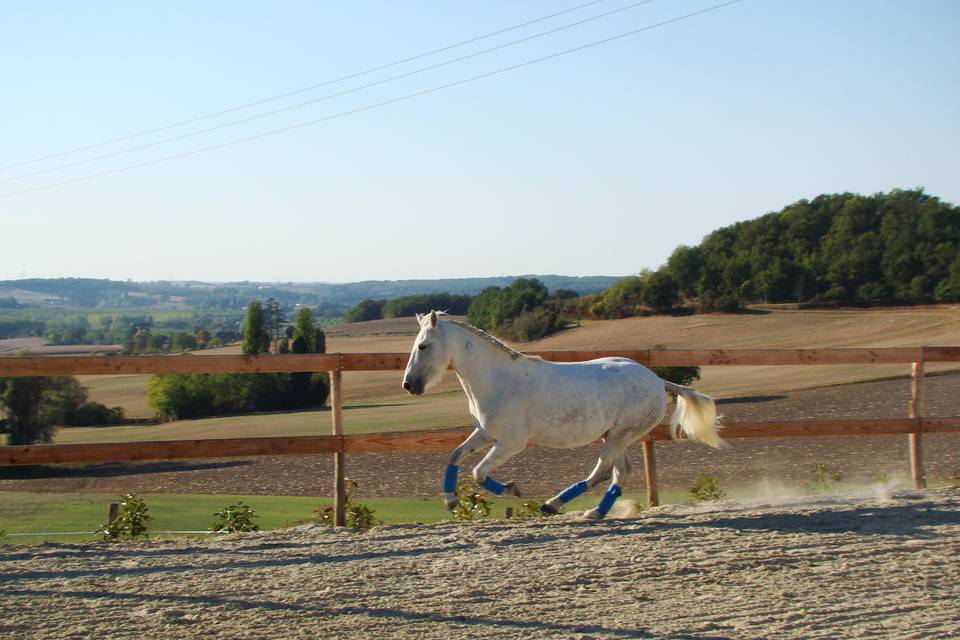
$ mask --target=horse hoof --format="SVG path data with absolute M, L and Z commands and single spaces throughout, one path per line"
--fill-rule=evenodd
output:
M 583 513 L 582 518 L 586 520 L 602 520 L 605 516 L 598 509 L 594 508 Z
M 521 497 L 521 493 L 516 483 L 510 482 L 504 485 L 503 495 L 505 495 L 519 498 Z
M 454 511 L 459 503 L 459 497 L 455 494 L 452 496 L 446 496 L 444 500 L 445 505 L 448 511 Z
M 545 515 L 555 515 L 559 513 L 559 509 L 550 504 L 546 502 L 540 506 L 540 511 Z

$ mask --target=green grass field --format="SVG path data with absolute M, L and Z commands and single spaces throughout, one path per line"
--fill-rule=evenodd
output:
M 120 502 L 119 496 L 108 494 L 76 493 L 59 494 L 26 492 L 0 492 L 0 529 L 8 534 L 0 537 L 0 542 L 10 544 L 36 544 L 46 542 L 78 542 L 99 539 L 91 533 L 84 535 L 62 535 L 10 536 L 15 533 L 92 532 L 106 523 L 110 502 Z M 331 498 L 317 497 L 264 496 L 256 495 L 142 494 L 153 520 L 148 525 L 152 536 L 167 537 L 170 531 L 201 531 L 209 529 L 214 523 L 214 512 L 239 501 L 251 506 L 257 515 L 256 523 L 264 530 L 288 527 L 311 519 L 314 509 L 331 503 Z M 426 523 L 453 520 L 439 498 L 374 498 L 357 500 L 373 509 L 377 518 L 386 524 L 419 522 Z M 491 517 L 503 518 L 507 506 L 518 508 L 524 499 L 496 498 L 491 500 L 493 506 Z M 583 496 L 570 503 L 570 510 L 587 509 L 597 500 L 597 496 Z M 663 502 L 681 502 L 689 498 L 684 492 L 668 492 L 660 497 Z M 641 503 L 645 500 L 640 494 L 625 494 Z
M 120 502 L 120 496 L 100 493 L 50 493 L 2 491 L 0 495 L 0 530 L 6 533 L 0 537 L 0 544 L 23 544 L 83 542 L 99 539 L 91 533 L 106 523 L 110 502 Z M 171 537 L 171 531 L 207 531 L 214 524 L 214 512 L 241 501 L 254 509 L 261 530 L 284 528 L 312 520 L 314 509 L 331 504 L 331 498 L 321 497 L 211 494 L 142 494 L 153 520 L 149 524 L 150 537 Z M 427 498 L 363 498 L 356 501 L 373 509 L 377 519 L 386 524 L 409 523 L 430 523 L 454 520 L 438 496 Z M 762 485 L 724 488 L 726 498 L 737 499 L 776 498 Z M 488 497 L 492 505 L 491 518 L 504 518 L 506 506 L 518 510 L 525 499 Z M 680 504 L 693 502 L 691 493 L 681 490 L 660 491 L 661 504 Z M 829 492 L 863 492 L 877 489 L 879 485 L 838 483 L 829 487 Z M 598 495 L 586 495 L 573 500 L 566 511 L 581 511 L 592 507 L 598 499 Z M 799 487 L 778 489 L 777 495 L 798 497 L 811 494 L 812 488 Z M 628 492 L 623 495 L 641 505 L 646 505 L 646 495 L 640 492 Z M 50 535 L 57 532 L 89 532 L 82 535 Z M 953 486 L 947 482 L 930 483 L 930 488 Z M 8 535 L 34 532 L 42 535 Z

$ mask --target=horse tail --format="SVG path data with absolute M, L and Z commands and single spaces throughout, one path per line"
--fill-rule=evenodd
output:
M 713 399 L 688 387 L 664 381 L 665 390 L 677 396 L 676 408 L 671 419 L 670 425 L 671 435 L 676 440 L 682 434 L 691 439 L 700 441 L 714 448 L 719 449 L 726 444 L 719 436 L 719 431 L 722 426 L 718 417 L 715 403 Z

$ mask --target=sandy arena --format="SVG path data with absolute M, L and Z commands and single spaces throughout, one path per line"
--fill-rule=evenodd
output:
M 0 634 L 12 638 L 417 638 L 822 638 L 957 638 L 960 623 L 960 489 L 943 490 L 742 503 L 724 502 L 705 507 L 669 506 L 595 524 L 564 515 L 551 520 L 382 526 L 367 534 L 309 528 L 211 538 L 132 543 L 7 547 L 0 558 Z

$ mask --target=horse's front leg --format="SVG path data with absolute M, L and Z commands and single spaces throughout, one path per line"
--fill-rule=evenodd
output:
M 456 491 L 459 468 L 458 464 L 462 458 L 491 443 L 491 439 L 486 436 L 481 429 L 476 428 L 467 439 L 452 452 L 449 463 L 445 471 L 443 482 L 444 500 L 448 510 L 453 510 L 459 501 Z
M 497 495 L 508 495 L 520 498 L 520 492 L 514 481 L 502 484 L 488 475 L 491 471 L 504 463 L 515 455 L 523 451 L 525 444 L 508 442 L 500 440 L 495 442 L 491 449 L 473 470 L 473 476 L 479 485 Z

